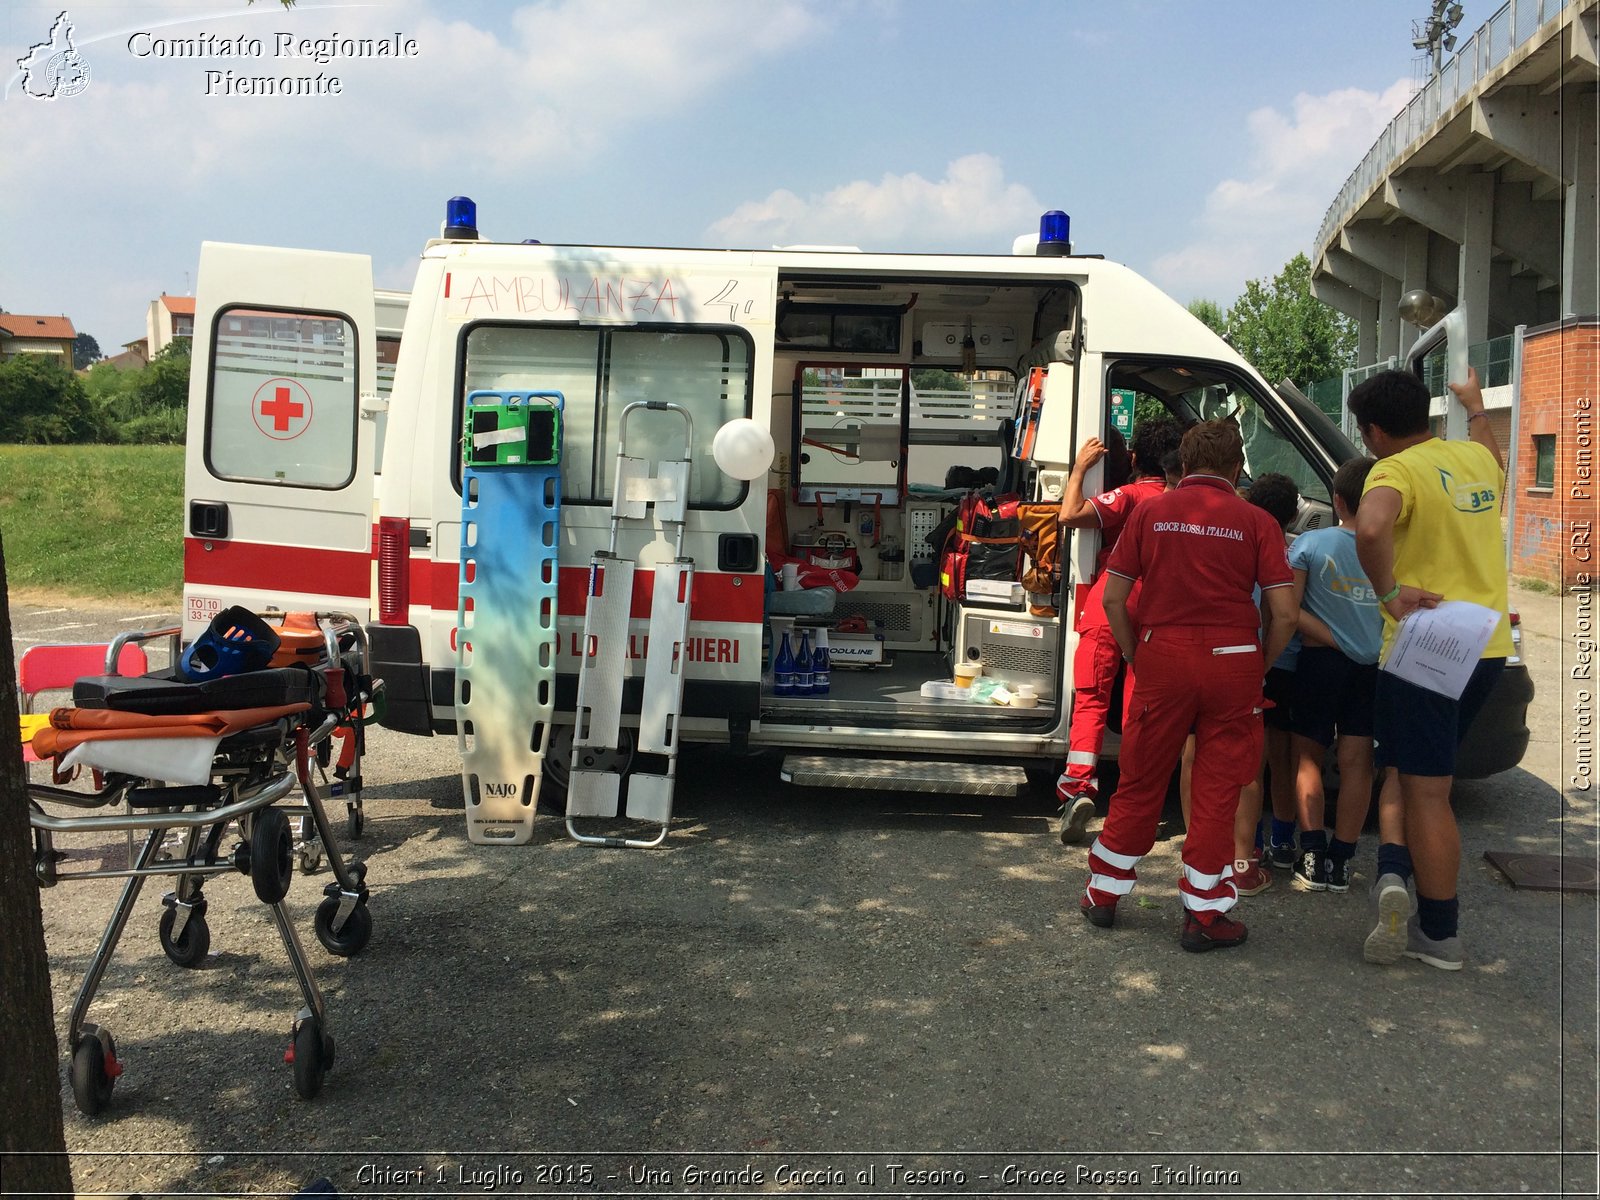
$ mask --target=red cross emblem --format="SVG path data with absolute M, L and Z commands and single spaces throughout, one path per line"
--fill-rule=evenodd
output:
M 312 399 L 303 385 L 291 379 L 276 378 L 268 380 L 257 389 L 252 401 L 252 414 L 255 424 L 262 433 L 275 440 L 291 440 L 303 434 L 310 425 L 312 417 Z

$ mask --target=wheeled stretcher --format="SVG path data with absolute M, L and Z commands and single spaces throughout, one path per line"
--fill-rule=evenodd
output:
M 336 730 L 356 730 L 383 687 L 371 679 L 359 622 L 341 614 L 315 614 L 325 650 L 289 665 L 189 682 L 178 671 L 140 676 L 102 675 L 76 681 L 73 708 L 56 708 L 30 738 L 34 753 L 53 767 L 51 783 L 29 782 L 36 874 L 41 887 L 78 879 L 127 879 L 72 1005 L 68 1030 L 73 1098 L 90 1116 L 105 1109 L 123 1067 L 110 1031 L 85 1018 L 147 878 L 174 875 L 177 888 L 165 896 L 158 931 L 163 951 L 180 967 L 199 965 L 211 946 L 203 882 L 210 876 L 239 872 L 249 875 L 257 898 L 269 907 L 305 1003 L 291 1022 L 289 1050 L 296 1090 L 305 1098 L 315 1097 L 334 1058 L 334 1041 L 324 1003 L 283 902 L 294 876 L 296 848 L 287 808 L 297 789 L 310 830 L 333 871 L 313 923 L 318 938 L 329 952 L 346 957 L 360 952 L 372 934 L 364 865 L 342 856 L 325 808 L 325 767 Z M 114 832 L 130 834 L 127 867 L 66 871 L 55 835 Z M 108 650 L 107 669 L 113 673 L 124 643 L 177 636 L 176 629 L 124 635 Z M 67 787 L 80 768 L 92 768 L 94 788 Z M 224 847 L 229 828 L 236 826 L 242 838 Z

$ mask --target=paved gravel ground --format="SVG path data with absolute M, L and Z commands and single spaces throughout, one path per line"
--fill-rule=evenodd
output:
M 1468 968 L 1452 976 L 1409 961 L 1385 970 L 1361 962 L 1373 844 L 1366 839 L 1349 895 L 1301 895 L 1284 884 L 1240 904 L 1251 942 L 1237 953 L 1192 956 L 1178 949 L 1175 815 L 1115 931 L 1092 930 L 1074 913 L 1084 855 L 1054 842 L 1046 802 L 795 789 L 779 782 L 776 758 L 686 749 L 673 831 L 665 850 L 617 852 L 577 846 L 547 817 L 527 848 L 479 848 L 466 844 L 453 742 L 377 734 L 370 745 L 366 836 L 352 848 L 369 863 L 375 935 L 362 956 L 336 960 L 311 937 L 311 914 L 328 874 L 297 878 L 287 902 L 328 1002 L 339 1057 L 319 1098 L 299 1101 L 282 1058 L 299 997 L 271 921 L 240 877 L 209 884 L 212 954 L 194 971 L 172 966 L 156 942 L 161 881 L 144 894 L 90 1017 L 113 1030 L 127 1066 L 107 1115 L 87 1120 L 61 1090 L 81 1193 L 204 1194 L 284 1192 L 325 1174 L 347 1195 L 865 1193 L 890 1194 L 1594 1194 L 1596 1139 L 1596 907 L 1593 895 L 1517 891 L 1481 859 L 1486 848 L 1595 856 L 1595 792 L 1560 791 L 1578 696 L 1571 672 L 1574 601 L 1522 593 L 1527 653 L 1540 689 L 1524 768 L 1456 790 L 1465 846 L 1461 893 Z M 59 1033 L 118 884 L 86 881 L 43 894 Z M 99 639 L 157 616 L 13 602 L 16 643 Z M 78 860 L 120 859 L 120 836 L 72 840 Z

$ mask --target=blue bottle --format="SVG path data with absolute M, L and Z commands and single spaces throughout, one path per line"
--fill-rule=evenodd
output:
M 799 647 L 794 656 L 794 696 L 799 697 L 809 697 L 813 694 L 813 655 L 808 632 L 801 630 Z
M 818 628 L 816 638 L 816 644 L 812 661 L 812 683 L 811 696 L 822 697 L 829 695 L 831 682 L 831 663 L 827 640 L 827 632 L 825 628 Z
M 784 697 L 795 695 L 795 659 L 791 647 L 787 629 L 782 635 L 774 666 L 774 684 L 773 691 L 775 696 Z

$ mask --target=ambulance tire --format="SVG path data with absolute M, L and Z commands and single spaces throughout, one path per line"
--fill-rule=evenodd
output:
M 559 816 L 565 814 L 567 787 L 570 777 L 573 750 L 571 725 L 557 725 L 552 729 L 538 804 L 540 809 Z M 634 735 L 632 729 L 622 728 L 619 737 L 619 747 L 616 753 L 592 756 L 589 765 L 597 769 L 609 770 L 624 776 L 632 770 L 634 761 Z

